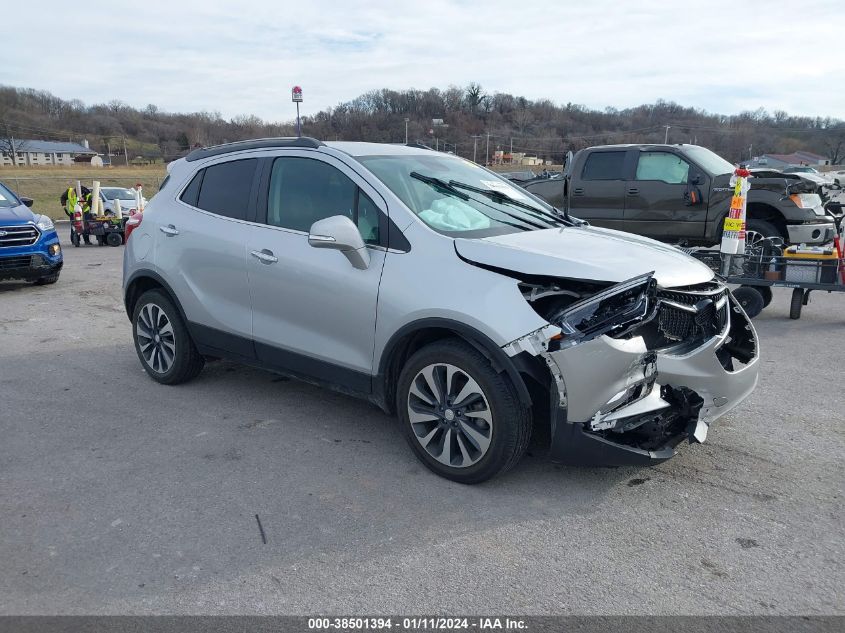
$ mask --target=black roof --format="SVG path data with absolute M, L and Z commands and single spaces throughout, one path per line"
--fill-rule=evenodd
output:
M 190 162 L 214 156 L 243 150 L 273 148 L 278 147 L 294 147 L 315 149 L 324 145 L 321 141 L 310 137 L 279 137 L 277 138 L 269 138 L 238 141 L 205 148 L 196 149 L 188 154 L 185 159 Z

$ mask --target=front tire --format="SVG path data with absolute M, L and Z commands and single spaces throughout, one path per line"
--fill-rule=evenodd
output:
M 163 384 L 173 385 L 191 380 L 199 374 L 204 365 L 204 359 L 199 353 L 180 314 L 169 297 L 162 290 L 151 290 L 144 293 L 139 299 L 133 312 L 133 338 L 138 356 L 145 371 L 156 381 Z
M 746 251 L 754 250 L 758 243 L 769 238 L 783 238 L 784 237 L 776 226 L 768 221 L 756 219 L 748 219 L 746 225 Z
M 467 343 L 457 340 L 446 340 L 433 343 L 419 350 L 407 361 L 400 375 L 397 388 L 397 409 L 404 434 L 415 454 L 434 473 L 460 483 L 473 484 L 482 482 L 508 470 L 518 462 L 527 448 L 532 428 L 531 412 L 519 400 L 515 387 L 508 376 L 495 371 L 486 357 Z

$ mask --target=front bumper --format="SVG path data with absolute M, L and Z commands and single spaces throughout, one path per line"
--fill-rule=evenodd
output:
M 60 271 L 63 265 L 63 256 L 61 250 L 59 238 L 55 231 L 44 232 L 40 238 L 34 245 L 13 247 L 0 247 L 0 281 L 16 279 L 32 281 L 47 277 Z M 59 250 L 55 255 L 51 254 L 51 249 L 54 245 Z
M 622 340 L 602 336 L 575 346 L 546 353 L 561 376 L 564 393 L 555 385 L 552 389 L 552 427 L 551 460 L 572 464 L 643 465 L 658 463 L 673 456 L 675 447 L 685 439 L 694 442 L 704 441 L 710 425 L 745 399 L 755 388 L 758 378 L 759 353 L 756 333 L 750 320 L 735 300 L 730 296 L 729 322 L 723 332 L 695 349 L 681 353 L 648 351 L 641 337 Z
M 836 226 L 834 222 L 820 222 L 822 223 L 805 224 L 787 225 L 788 239 L 789 243 L 794 244 L 826 244 L 832 241 L 836 233 Z

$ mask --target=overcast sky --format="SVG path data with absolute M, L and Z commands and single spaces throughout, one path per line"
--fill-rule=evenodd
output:
M 662 98 L 724 114 L 757 108 L 845 118 L 845 0 L 714 0 L 693 2 L 640 0 L 454 1 L 282 1 L 242 0 L 235 2 L 164 0 L 86 2 L 13 0 L 4 11 L 3 47 L 0 56 L 0 84 L 45 89 L 65 99 L 78 98 L 89 104 L 118 99 L 138 107 L 152 103 L 167 111 L 218 111 L 225 117 L 250 113 L 275 122 L 294 118 L 289 89 L 297 83 L 304 89 L 303 113 L 316 112 L 375 88 L 422 89 L 479 82 L 488 91 L 585 104 L 595 108 L 632 106 Z

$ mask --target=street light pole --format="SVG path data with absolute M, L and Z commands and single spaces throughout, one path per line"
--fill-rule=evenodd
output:
M 664 125 L 665 129 L 664 144 L 668 144 L 668 132 L 671 126 L 667 125 Z
M 489 143 L 490 135 L 488 132 L 486 135 L 487 139 L 486 144 L 485 165 L 486 166 L 489 160 Z
M 409 118 L 406 117 L 404 120 L 405 122 L 405 145 L 409 144 L 408 143 L 408 130 Z

